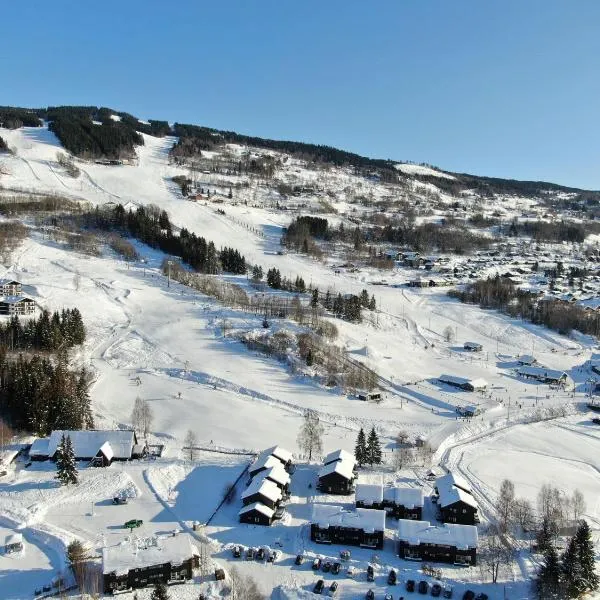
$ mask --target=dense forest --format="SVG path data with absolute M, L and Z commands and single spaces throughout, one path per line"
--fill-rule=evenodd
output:
M 467 285 L 464 290 L 452 290 L 447 293 L 465 303 L 477 304 L 481 307 L 497 309 L 511 316 L 527 320 L 533 323 L 543 325 L 562 334 L 567 335 L 574 330 L 600 337 L 600 315 L 595 311 L 588 311 L 582 306 L 557 299 L 549 299 L 539 300 L 536 294 L 519 289 L 507 278 L 503 278 L 498 275 L 484 280 L 479 280 Z
M 11 351 L 22 350 L 31 350 L 52 352 L 82 344 L 85 340 L 86 333 L 82 318 L 78 309 L 63 309 L 60 313 L 55 311 L 52 315 L 45 309 L 39 318 L 32 318 L 22 323 L 18 316 L 14 316 L 4 325 L 0 324 L 0 345 Z
M 10 107 L 0 106 L 0 125 L 8 129 L 17 129 L 23 126 L 37 127 L 42 125 L 39 116 L 35 110 L 23 108 Z
M 526 236 L 541 242 L 560 242 L 564 241 L 581 243 L 584 242 L 586 237 L 591 234 L 600 233 L 600 223 L 589 221 L 580 223 L 562 220 L 560 222 L 532 221 L 524 221 L 520 222 L 515 219 L 511 223 L 505 233 L 511 237 Z
M 153 206 L 139 207 L 135 212 L 126 210 L 119 205 L 107 213 L 96 211 L 87 216 L 88 222 L 93 226 L 105 229 L 118 229 L 145 243 L 166 253 L 180 258 L 198 272 L 209 274 L 214 274 L 224 271 L 236 274 L 244 274 L 248 270 L 245 258 L 236 249 L 225 247 L 218 251 L 212 241 L 207 241 L 204 237 L 198 236 L 184 228 L 177 234 L 173 232 L 173 227 L 166 212 Z
M 37 355 L 30 357 L 20 355 L 15 359 L 0 349 L 0 414 L 13 428 L 32 432 L 38 435 L 47 435 L 54 429 L 78 429 L 94 427 L 88 390 L 90 382 L 90 374 L 84 369 L 71 369 L 62 356 L 55 360 Z

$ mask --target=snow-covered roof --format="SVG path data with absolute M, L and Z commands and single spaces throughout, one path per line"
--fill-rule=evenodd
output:
M 337 505 L 321 504 L 313 504 L 312 523 L 317 524 L 320 528 L 339 527 L 362 529 L 364 532 L 369 533 L 376 531 L 385 531 L 385 511 L 381 510 L 358 508 L 352 511 L 345 510 L 343 507 Z
M 488 384 L 487 381 L 481 378 L 473 379 L 469 379 L 461 377 L 451 375 L 443 374 L 438 378 L 441 382 L 463 387 L 469 385 L 475 390 L 483 389 L 487 387 Z
M 111 462 L 114 457 L 114 453 L 110 444 L 107 440 L 100 448 L 99 451 L 100 452 Z
M 488 383 L 485 379 L 481 378 L 477 378 L 469 381 L 470 385 L 472 386 L 474 390 L 480 390 L 484 389 L 488 387 Z
M 467 341 L 462 345 L 466 348 L 481 348 L 482 346 L 482 344 L 477 342 Z
M 7 535 L 5 538 L 5 546 L 13 545 L 18 544 L 22 544 L 23 542 L 23 535 L 20 533 L 12 533 L 14 534 Z
M 20 282 L 15 280 L 5 279 L 0 279 L 0 286 L 9 285 L 20 285 Z
M 471 493 L 469 484 L 460 476 L 453 473 L 449 473 L 444 476 L 436 479 L 436 485 L 439 495 L 439 500 L 438 502 L 441 507 L 446 507 L 461 501 L 478 510 L 477 502 Z
M 248 471 L 251 475 L 256 472 L 262 469 L 267 469 L 272 467 L 281 466 L 281 461 L 273 456 L 272 455 L 263 453 L 264 454 L 259 455 L 253 464 L 250 466 Z
M 384 498 L 397 506 L 403 506 L 406 508 L 410 509 L 423 506 L 423 492 L 422 488 L 402 487 L 393 487 L 384 489 Z
M 357 463 L 354 455 L 342 449 L 331 452 L 324 457 L 323 464 L 326 465 L 332 462 L 338 461 L 342 461 L 351 462 L 353 466 Z
M 286 464 L 292 460 L 292 453 L 285 449 L 280 446 L 275 446 L 266 450 L 261 454 L 268 454 L 273 456 L 281 461 Z
M 126 540 L 117 545 L 103 548 L 102 556 L 103 568 L 103 574 L 108 574 L 114 572 L 118 574 L 125 574 L 132 569 L 149 567 L 166 563 L 178 565 L 191 558 L 196 553 L 188 536 L 184 534 L 174 536 L 150 538 L 145 540 Z
M 263 514 L 269 518 L 272 518 L 275 512 L 274 510 L 263 504 L 259 502 L 256 502 L 243 507 L 239 512 L 238 515 L 241 515 L 255 510 Z
M 33 442 L 29 451 L 29 457 L 38 456 L 45 457 L 49 456 L 48 450 L 50 438 L 38 438 Z
M 421 544 L 433 544 L 454 546 L 459 549 L 477 548 L 478 537 L 477 527 L 472 525 L 450 524 L 445 524 L 437 526 L 432 526 L 428 521 L 419 521 L 402 519 L 398 521 L 398 540 L 406 542 L 413 546 Z
M 268 469 L 259 473 L 256 477 L 262 477 L 270 480 L 282 486 L 289 485 L 291 479 L 289 474 L 285 470 L 282 466 L 276 466 Z
M 538 378 L 542 378 L 555 380 L 559 380 L 567 377 L 567 373 L 559 370 L 549 369 L 545 367 L 539 366 L 523 366 L 518 369 L 518 374 Z
M 63 434 L 70 437 L 76 458 L 94 458 L 104 443 L 109 442 L 113 452 L 113 458 L 122 459 L 130 459 L 135 441 L 135 435 L 133 430 L 80 430 L 82 431 L 73 430 L 69 431 L 57 430 L 52 432 L 49 441 L 48 456 L 52 457 L 55 453 Z
M 356 486 L 355 496 L 356 502 L 361 502 L 367 505 L 380 504 L 383 500 L 383 484 L 365 483 L 357 483 Z
M 347 479 L 351 481 L 354 477 L 354 470 L 353 472 L 354 465 L 353 463 L 344 461 L 338 461 L 336 462 L 332 462 L 328 464 L 323 466 L 320 470 L 318 474 L 319 478 L 329 475 L 335 472 Z
M 253 479 L 247 489 L 241 495 L 242 499 L 250 497 L 256 494 L 259 494 L 268 499 L 274 502 L 276 502 L 282 498 L 282 493 L 279 487 L 273 482 L 267 479 L 259 477 Z
M 532 365 L 536 363 L 537 362 L 534 356 L 530 355 L 522 355 L 517 358 L 517 362 L 520 364 L 525 365 Z
M 21 302 L 27 301 L 28 302 L 35 302 L 34 300 L 26 296 L 5 296 L 0 299 L 0 302 L 8 304 L 17 304 Z

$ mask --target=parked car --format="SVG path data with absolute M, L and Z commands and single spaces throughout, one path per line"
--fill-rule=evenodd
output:
M 475 600 L 488 600 L 489 596 L 485 593 L 479 593 L 475 598 Z
M 304 558 L 303 554 L 299 554 L 296 556 L 295 563 L 296 565 L 300 565 L 303 563 L 304 559 Z
M 332 574 L 334 574 L 336 575 L 340 573 L 341 567 L 341 563 L 339 562 L 335 562 L 332 567 L 331 570 Z
M 331 570 L 332 564 L 330 561 L 325 561 L 323 565 L 322 566 L 322 571 L 324 572 L 328 572 Z
M 319 579 L 315 585 L 313 589 L 313 593 L 317 594 L 321 594 L 324 588 L 324 581 L 323 579 Z
M 125 521 L 124 527 L 130 529 L 141 527 L 143 524 L 143 520 L 137 519 L 132 519 L 126 522 Z
M 329 595 L 332 596 L 335 594 L 338 588 L 338 583 L 337 581 L 333 581 L 330 586 L 329 589 Z
M 265 559 L 265 549 L 262 547 L 260 547 L 257 552 L 256 555 L 256 559 L 261 561 Z
M 429 591 L 429 584 L 426 580 L 421 580 L 418 585 L 418 593 L 421 594 L 427 594 Z
M 123 505 L 128 503 L 128 498 L 125 496 L 117 496 L 112 499 L 113 504 L 118 505 Z
M 463 600 L 474 600 L 475 596 L 475 594 L 473 591 L 469 590 L 467 590 L 463 595 Z
M 445 586 L 443 592 L 443 597 L 449 599 L 453 597 L 453 588 L 450 586 Z
M 353 566 L 349 566 L 347 569 L 346 573 L 347 577 L 353 578 L 355 575 L 355 570 Z
M 441 585 L 438 583 L 434 583 L 431 588 L 431 596 L 434 597 L 438 597 L 441 595 L 442 589 Z
M 374 569 L 372 565 L 368 565 L 367 568 L 367 581 L 372 582 L 374 581 Z
M 375 596 L 375 595 L 372 589 L 369 589 L 366 594 L 365 599 L 366 600 L 374 600 Z
M 351 556 L 351 555 L 350 551 L 346 550 L 344 550 L 340 552 L 340 558 L 345 561 L 350 560 Z
M 240 546 L 239 545 L 235 545 L 232 551 L 232 553 L 234 558 L 240 558 L 242 553 L 242 550 Z
M 397 575 L 396 570 L 392 568 L 389 573 L 388 576 L 388 580 L 387 578 L 388 585 L 396 585 L 397 583 Z
M 410 592 L 414 592 L 415 590 L 415 581 L 411 579 L 408 579 L 406 583 L 406 591 Z
M 313 561 L 312 565 L 312 569 L 315 570 L 320 570 L 322 562 L 320 558 L 315 558 Z
M 249 547 L 246 551 L 246 559 L 249 560 L 253 560 L 255 556 L 256 553 L 254 548 L 253 547 Z
M 278 551 L 274 550 L 272 550 L 269 554 L 267 560 L 268 562 L 272 562 L 272 563 L 276 562 L 277 559 L 279 555 Z

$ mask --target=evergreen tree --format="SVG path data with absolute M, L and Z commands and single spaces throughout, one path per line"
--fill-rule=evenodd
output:
M 78 483 L 78 474 L 76 466 L 75 457 L 70 437 L 63 434 L 60 442 L 57 448 L 56 455 L 56 461 L 57 473 L 56 478 L 60 480 L 61 485 L 67 485 L 71 483 L 76 484 Z
M 544 561 L 539 570 L 536 582 L 536 589 L 539 600 L 552 599 L 558 599 L 562 598 L 561 573 L 561 567 L 558 555 L 554 547 L 550 546 L 544 553 Z
M 365 289 L 363 289 L 360 295 L 360 303 L 362 307 L 367 308 L 368 308 L 370 299 L 369 298 L 368 291 Z
M 310 304 L 312 308 L 316 308 L 318 307 L 319 299 L 319 293 L 318 288 L 316 288 L 312 290 L 312 295 Z
M 373 294 L 370 299 L 368 308 L 373 311 L 376 310 L 376 302 L 375 297 Z
M 553 541 L 555 538 L 557 533 L 555 529 L 554 524 L 548 516 L 544 516 L 541 527 L 537 534 L 537 544 L 540 551 L 544 552 L 553 546 Z
M 375 431 L 374 427 L 371 428 L 367 442 L 367 460 L 371 465 L 376 464 L 381 464 L 382 460 L 382 453 L 380 444 L 379 439 Z
M 367 448 L 366 437 L 363 428 L 361 428 L 358 434 L 355 449 L 355 458 L 359 466 L 364 465 L 367 461 Z
M 167 586 L 162 582 L 157 582 L 151 595 L 151 600 L 169 600 L 170 597 L 167 590 Z
M 598 589 L 600 584 L 599 577 L 595 570 L 595 552 L 588 521 L 582 520 L 578 527 L 575 537 L 578 555 L 578 559 L 584 591 L 594 591 Z
M 331 294 L 329 290 L 327 290 L 323 304 L 324 304 L 324 306 L 327 310 L 331 310 L 332 308 L 332 301 Z
M 576 537 L 572 536 L 562 557 L 562 570 L 567 597 L 577 598 L 585 589 L 581 567 L 579 560 L 579 555 Z

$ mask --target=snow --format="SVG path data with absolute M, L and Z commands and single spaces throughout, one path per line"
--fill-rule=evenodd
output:
M 410 545 L 429 544 L 434 544 L 454 546 L 458 549 L 471 549 L 477 547 L 478 539 L 478 532 L 476 526 L 468 525 L 452 524 L 432 525 L 426 521 L 420 521 L 401 519 L 398 522 L 397 536 L 399 541 L 407 541 Z
M 76 458 L 93 458 L 104 445 L 109 442 L 112 449 L 112 454 L 115 459 L 130 459 L 135 441 L 135 433 L 131 430 L 88 430 L 82 431 L 64 430 L 56 430 L 51 433 L 48 445 L 48 456 L 53 457 L 63 435 L 70 437 L 73 448 Z
M 172 565 L 180 565 L 197 553 L 194 548 L 189 537 L 183 533 L 175 536 L 154 537 L 138 540 L 130 538 L 116 545 L 105 547 L 102 552 L 102 574 L 116 573 L 117 575 L 126 573 L 132 569 L 141 568 L 168 563 Z
M 433 176 L 453 180 L 455 179 L 455 177 L 447 173 L 442 172 L 422 165 L 418 165 L 409 163 L 400 163 L 395 165 L 396 169 L 410 175 L 418 175 Z
M 342 461 L 348 463 L 352 463 L 352 467 L 356 464 L 356 460 L 353 454 L 350 453 L 343 449 L 339 449 L 326 455 L 323 461 L 324 465 L 337 461 Z
M 272 501 L 273 503 L 277 503 L 283 497 L 280 488 L 273 482 L 267 479 L 262 478 L 260 473 L 253 478 L 247 489 L 243 492 L 241 496 L 243 500 L 256 495 L 262 496 Z
M 250 467 L 248 471 L 251 476 L 260 471 L 266 469 L 276 468 L 282 465 L 280 461 L 270 454 L 261 454 L 256 460 Z
M 264 451 L 264 454 L 268 454 L 273 456 L 279 459 L 282 463 L 286 464 L 292 460 L 292 453 L 289 451 L 279 446 L 275 446 Z
M 449 506 L 457 502 L 461 501 L 477 509 L 479 508 L 477 503 L 471 493 L 469 484 L 461 477 L 455 474 L 450 473 L 436 480 L 436 485 L 439 495 L 439 505 L 443 507 Z
M 241 509 L 238 514 L 241 515 L 254 511 L 260 512 L 269 518 L 272 518 L 276 510 L 270 508 L 260 502 L 256 502 L 251 504 L 246 505 Z
M 568 376 L 564 371 L 549 369 L 542 366 L 522 366 L 516 372 L 521 376 L 527 376 L 539 379 L 550 379 L 558 381 Z
M 361 529 L 366 533 L 372 533 L 376 531 L 385 531 L 385 511 L 369 509 L 359 508 L 349 511 L 340 506 L 328 504 L 319 504 L 315 503 L 313 506 L 311 522 L 323 529 L 331 527 L 341 527 L 355 529 Z
M 114 457 L 114 453 L 111 445 L 110 442 L 106 441 L 99 449 L 99 453 L 101 453 L 105 456 L 108 461 L 112 461 Z
M 268 479 L 274 482 L 280 486 L 285 486 L 289 484 L 291 480 L 289 475 L 283 467 L 279 467 L 275 466 L 277 467 L 272 467 L 258 474 L 258 476 L 264 476 L 265 479 Z
M 330 474 L 335 473 L 341 475 L 345 478 L 349 480 L 353 479 L 354 475 L 353 470 L 354 466 L 351 462 L 341 461 L 336 461 L 323 466 L 319 472 L 319 479 Z
M 419 487 L 414 488 L 397 486 L 384 489 L 384 498 L 392 502 L 397 506 L 402 506 L 408 509 L 411 509 L 419 507 L 423 507 L 423 489 Z
M 356 502 L 360 502 L 366 505 L 380 504 L 383 499 L 383 484 L 374 484 L 362 483 L 358 482 L 356 486 L 355 496 Z

